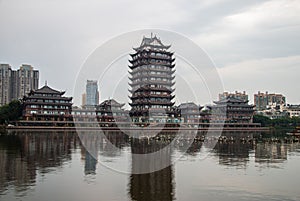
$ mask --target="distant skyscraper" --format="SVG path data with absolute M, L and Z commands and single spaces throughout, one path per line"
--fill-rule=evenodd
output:
M 83 93 L 82 96 L 82 106 L 85 106 L 86 104 L 86 93 Z
M 87 80 L 86 89 L 86 105 L 98 105 L 99 103 L 99 94 L 97 81 L 93 80 Z
M 7 104 L 10 102 L 12 94 L 11 84 L 12 80 L 12 72 L 11 68 L 9 64 L 0 64 L 0 106 Z

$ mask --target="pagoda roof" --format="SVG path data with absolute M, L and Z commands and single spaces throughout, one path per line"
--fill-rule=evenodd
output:
M 128 104 L 131 106 L 138 105 L 161 105 L 172 106 L 176 103 L 172 102 L 165 102 L 159 101 L 143 100 L 137 100 Z
M 171 56 L 175 55 L 174 54 L 174 52 L 165 51 L 159 50 L 155 49 L 157 50 L 151 50 L 151 51 L 148 49 L 141 49 L 141 50 L 140 52 L 136 52 L 128 55 L 132 56 L 139 55 L 142 53 L 160 53 L 165 54 Z M 169 46 L 164 46 L 167 47 L 171 47 Z
M 46 85 L 41 88 L 34 91 L 33 92 L 33 93 L 46 94 L 55 94 L 62 95 L 66 92 L 65 91 L 61 91 L 55 90 Z
M 242 104 L 247 104 L 248 102 L 248 100 L 242 100 L 237 98 L 231 97 L 227 97 L 223 99 L 218 101 L 214 101 L 214 103 L 219 105 L 222 104 L 237 104 L 235 103 Z
M 120 103 L 119 103 L 115 100 L 113 99 L 110 99 L 103 101 L 99 106 L 111 105 L 112 106 L 122 107 L 126 104 Z
M 152 33 L 150 38 L 144 36 L 141 43 L 140 47 L 136 48 L 132 48 L 137 51 L 140 50 L 144 49 L 144 47 L 154 47 L 159 48 L 166 49 L 170 48 L 170 45 L 164 45 L 161 41 L 156 35 L 153 37 L 152 38 Z
M 185 103 L 181 103 L 178 107 L 181 109 L 185 109 L 196 108 L 200 109 L 198 108 L 200 107 L 193 102 L 189 102 Z
M 146 90 L 153 91 L 162 91 L 171 92 L 171 90 L 165 87 L 152 87 L 145 85 L 146 86 L 142 86 L 135 91 L 136 92 L 142 92 Z
M 42 96 L 39 94 L 33 94 L 35 95 L 26 97 L 26 100 L 33 99 L 40 99 L 44 100 L 42 99 L 53 100 L 71 100 L 74 98 L 70 97 L 66 97 L 60 96 L 56 97 L 50 96 L 44 97 L 46 96 Z

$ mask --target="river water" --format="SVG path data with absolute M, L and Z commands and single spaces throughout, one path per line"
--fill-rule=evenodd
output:
M 276 142 L 264 141 L 255 143 L 243 141 L 217 143 L 213 149 L 205 149 L 207 154 L 203 156 L 203 147 L 202 142 L 195 142 L 186 150 L 182 150 L 182 144 L 179 140 L 177 145 L 168 150 L 168 155 L 164 156 L 164 162 L 171 160 L 172 164 L 154 172 L 137 174 L 136 169 L 141 167 L 141 162 L 134 157 L 134 152 L 143 152 L 151 150 L 156 150 L 162 146 L 161 138 L 146 143 L 134 142 L 119 133 L 108 133 L 108 138 L 101 138 L 98 144 L 96 142 L 92 151 L 75 132 L 50 132 L 26 131 L 5 133 L 0 135 L 0 201 L 21 200 L 25 201 L 94 200 L 140 200 L 147 201 L 161 200 L 165 201 L 172 200 L 220 200 L 224 201 L 257 200 L 261 201 L 268 200 L 300 200 L 300 144 L 296 142 Z M 148 164 L 145 160 L 142 165 Z

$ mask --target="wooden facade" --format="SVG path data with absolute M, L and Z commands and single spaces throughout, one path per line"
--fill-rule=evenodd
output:
M 41 88 L 36 90 L 31 90 L 29 94 L 23 98 L 23 119 L 29 121 L 68 121 L 72 120 L 72 114 L 71 116 L 72 106 L 72 97 L 64 97 L 64 91 L 58 91 L 53 89 L 46 85 Z
M 211 122 L 216 123 L 220 122 L 229 123 L 252 123 L 253 119 L 254 111 L 254 106 L 248 104 L 248 100 L 244 100 L 238 99 L 232 97 L 228 97 L 224 99 L 219 101 L 214 101 L 215 105 L 211 106 L 210 105 L 211 111 Z
M 203 108 L 199 106 L 192 102 L 187 102 L 189 103 L 183 103 L 178 106 L 181 115 L 182 123 L 188 123 L 186 124 L 193 123 L 200 123 L 200 109 L 202 109 Z
M 163 44 L 159 38 L 150 36 L 150 38 L 144 37 L 139 48 L 134 48 L 135 53 L 129 55 L 133 58 L 130 61 L 130 85 L 131 89 L 129 90 L 131 94 L 130 98 L 131 100 L 130 106 L 131 106 L 130 116 L 134 122 L 143 122 L 147 123 L 152 122 L 161 122 L 166 121 L 166 118 L 175 116 L 176 114 L 172 108 L 174 104 L 172 101 L 174 97 L 173 92 L 174 80 L 175 76 L 173 75 L 175 71 L 174 68 L 175 67 L 173 53 L 168 50 L 170 47 Z
M 115 100 L 114 99 L 110 99 L 102 102 L 100 105 L 96 106 L 96 112 L 97 118 L 99 122 L 129 122 L 129 120 L 128 111 L 124 110 L 123 108 L 125 104 L 121 103 L 119 103 Z

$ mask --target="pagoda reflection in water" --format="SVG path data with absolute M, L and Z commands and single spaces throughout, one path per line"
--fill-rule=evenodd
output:
M 146 201 L 163 200 L 163 201 L 174 200 L 174 180 L 173 166 L 171 165 L 172 147 L 168 143 L 161 141 L 152 141 L 135 139 L 131 142 L 132 162 L 132 173 L 130 177 L 129 192 L 130 196 L 132 200 L 142 200 Z M 153 153 L 157 153 L 157 155 L 152 155 Z M 159 155 L 159 158 L 155 157 Z M 165 167 L 162 170 L 161 167 Z
M 133 200 L 175 200 L 175 169 L 173 165 L 169 165 L 159 170 L 141 174 L 135 174 L 155 165 L 163 167 L 163 164 L 171 163 L 172 157 L 176 152 L 182 152 L 180 146 L 168 146 L 168 143 L 161 140 L 131 140 L 120 132 L 106 132 L 105 137 L 90 133 L 85 133 L 92 139 L 91 148 L 87 154 L 85 148 L 80 146 L 85 140 L 79 141 L 76 133 L 68 132 L 16 132 L 9 135 L 0 135 L 0 194 L 3 193 L 8 186 L 13 186 L 16 192 L 25 192 L 31 187 L 37 185 L 37 175 L 42 176 L 48 174 L 57 169 L 65 167 L 66 162 L 72 161 L 72 155 L 76 149 L 80 155 L 80 148 L 85 156 L 85 163 L 82 167 L 86 174 L 98 174 L 100 170 L 97 169 L 97 165 L 102 157 L 118 158 L 125 154 L 131 154 L 131 169 L 132 173 L 128 178 L 128 195 Z M 213 151 L 212 157 L 218 159 L 219 165 L 231 167 L 243 168 L 247 168 L 249 163 L 254 163 L 260 168 L 280 167 L 288 158 L 289 152 L 298 152 L 300 147 L 300 143 L 293 143 L 289 144 L 281 143 L 262 143 L 241 142 L 227 143 L 219 142 Z M 193 142 L 186 153 L 191 160 L 199 156 L 198 154 L 201 148 L 201 142 Z M 137 154 L 153 153 L 158 151 L 161 155 L 161 160 L 154 161 L 146 157 L 141 159 Z M 252 156 L 255 160 L 250 160 Z

